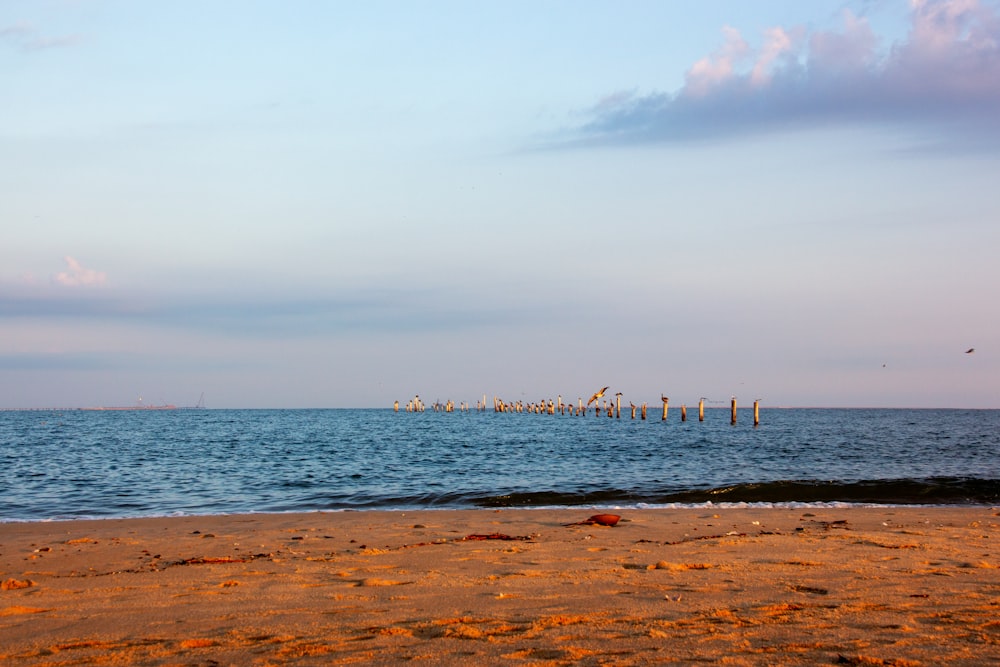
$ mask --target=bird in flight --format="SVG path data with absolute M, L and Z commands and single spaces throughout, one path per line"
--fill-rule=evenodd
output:
M 602 398 L 609 387 L 606 386 L 601 389 L 593 394 L 591 398 L 588 400 L 587 404 L 588 408 L 590 404 Z
M 967 354 L 971 354 L 975 352 L 975 350 L 974 348 L 970 348 L 964 353 Z

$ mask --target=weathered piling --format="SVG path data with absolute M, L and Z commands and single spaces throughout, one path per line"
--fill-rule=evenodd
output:
M 530 402 L 519 400 L 507 402 L 494 394 L 493 401 L 493 410 L 498 413 L 555 414 L 586 416 L 590 409 L 590 402 L 594 402 L 594 416 L 621 419 L 622 402 L 623 392 L 616 392 L 613 401 L 610 397 L 600 398 L 607 390 L 606 386 L 585 404 L 580 396 L 575 407 L 572 401 L 564 401 L 560 393 L 556 399 L 542 399 Z M 417 413 L 424 412 L 428 407 L 435 412 L 447 413 L 458 412 L 472 412 L 471 402 L 465 401 L 456 401 L 449 399 L 445 401 L 435 400 L 428 406 L 423 401 L 418 394 L 404 404 L 398 400 L 394 400 L 392 406 L 393 412 L 403 411 Z M 635 420 L 638 411 L 641 419 L 645 421 L 648 415 L 648 405 L 646 401 L 638 405 L 629 401 L 630 417 Z M 732 396 L 730 406 L 730 422 L 734 427 L 738 421 L 738 404 L 736 396 Z M 753 418 L 753 426 L 757 428 L 760 424 L 760 407 L 761 399 L 757 398 L 752 402 Z M 669 398 L 661 394 L 662 409 L 661 421 L 665 422 L 669 421 Z M 700 422 L 705 422 L 705 402 L 710 400 L 702 396 L 698 402 L 698 418 Z M 483 394 L 482 401 L 477 400 L 476 411 L 487 412 L 487 395 Z M 680 422 L 688 421 L 687 404 L 683 402 L 680 406 Z
M 398 412 L 399 410 L 399 401 L 397 400 L 395 401 L 394 402 L 394 412 Z

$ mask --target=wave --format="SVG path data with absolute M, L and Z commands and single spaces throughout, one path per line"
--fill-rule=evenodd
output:
M 612 489 L 580 493 L 571 493 L 555 491 L 527 492 L 469 498 L 473 505 L 483 507 L 521 507 L 626 504 L 663 505 L 677 504 L 692 505 L 707 503 L 834 503 L 912 505 L 994 505 L 1000 503 L 1000 479 L 935 477 L 922 479 L 865 480 L 849 482 L 839 481 L 787 480 L 736 484 L 712 488 L 655 491 L 619 490 Z

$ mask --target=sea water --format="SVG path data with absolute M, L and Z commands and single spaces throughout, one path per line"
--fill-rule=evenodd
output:
M 387 409 L 271 410 L 0 411 L 0 521 L 327 510 L 575 506 L 620 507 L 719 504 L 1000 504 L 1000 410 L 762 409 L 760 426 L 753 426 L 751 412 L 742 409 L 734 426 L 728 409 L 708 409 L 703 423 L 693 414 L 684 422 L 673 407 L 664 423 L 658 410 L 647 420 L 619 417 L 480 412 L 395 412 Z

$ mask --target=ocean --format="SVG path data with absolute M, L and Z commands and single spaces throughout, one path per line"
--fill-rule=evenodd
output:
M 265 410 L 0 411 L 0 521 L 13 521 L 332 510 L 588 506 L 598 508 L 685 506 L 871 504 L 1000 505 L 1000 410 L 896 409 L 760 409 L 760 425 L 755 427 L 751 410 L 741 409 L 733 426 L 728 408 L 709 408 L 702 423 L 694 408 L 682 422 L 679 408 L 671 406 L 668 421 L 662 421 L 658 404 L 645 421 L 623 412 L 620 418 L 495 412 L 395 412 L 390 409 Z

